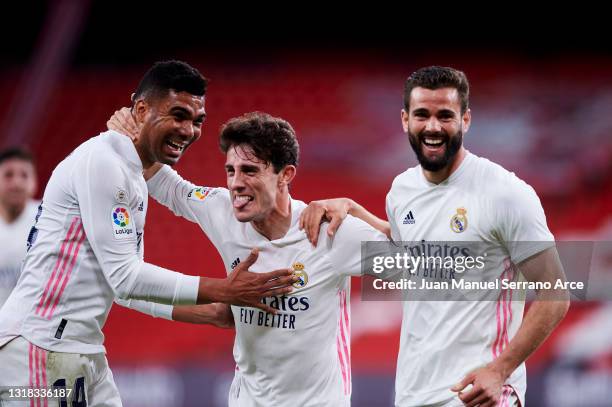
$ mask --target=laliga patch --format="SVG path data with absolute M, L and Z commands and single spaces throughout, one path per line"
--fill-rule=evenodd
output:
M 213 191 L 213 188 L 205 187 L 199 187 L 191 190 L 187 196 L 187 199 L 197 201 L 204 201 L 209 194 Z
M 128 208 L 124 205 L 117 205 L 112 208 L 111 218 L 113 229 L 114 238 L 118 240 L 125 240 L 130 239 L 135 236 L 134 224 L 132 219 Z

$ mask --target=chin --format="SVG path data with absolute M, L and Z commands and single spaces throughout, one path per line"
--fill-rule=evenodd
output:
M 159 160 L 160 163 L 172 166 L 178 163 L 180 157 L 166 157 L 164 158 Z
M 234 211 L 235 218 L 239 221 L 239 222 L 244 223 L 250 222 L 253 218 L 253 216 L 247 213 L 243 213 Z

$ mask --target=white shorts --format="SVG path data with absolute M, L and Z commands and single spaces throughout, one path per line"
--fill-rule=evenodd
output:
M 32 344 L 22 337 L 17 337 L 0 348 L 0 407 L 49 407 L 58 405 L 57 398 L 32 398 L 27 401 L 10 400 L 17 394 L 14 389 L 27 387 L 35 389 L 54 388 L 72 390 L 69 396 L 65 399 L 67 404 L 62 401 L 59 405 L 63 406 L 88 407 L 122 407 L 121 401 L 104 353 L 90 355 L 47 351 Z

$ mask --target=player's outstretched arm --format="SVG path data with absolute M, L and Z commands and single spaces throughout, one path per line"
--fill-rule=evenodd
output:
M 450 390 L 459 392 L 459 398 L 467 405 L 492 406 L 496 405 L 500 398 L 503 385 L 512 372 L 522 363 L 541 345 L 567 313 L 569 306 L 569 293 L 566 288 L 553 289 L 547 290 L 539 290 L 517 333 L 497 359 L 486 366 L 469 373 L 465 378 Z M 519 269 L 528 281 L 541 282 L 549 282 L 553 288 L 558 280 L 565 281 L 563 269 L 556 248 L 552 247 L 541 252 L 527 259 L 519 264 Z M 469 384 L 473 384 L 472 390 L 465 393 L 460 393 Z
M 326 221 L 330 223 L 327 233 L 332 237 L 347 215 L 347 213 L 364 221 L 390 238 L 391 236 L 389 222 L 379 218 L 351 199 L 347 198 L 336 198 L 309 202 L 308 206 L 302 213 L 300 217 L 300 229 L 305 230 L 309 240 L 315 247 L 317 245 L 320 228 L 320 224 Z
M 215 303 L 213 304 L 209 304 L 189 306 L 175 306 L 172 311 L 172 320 L 196 324 L 207 324 L 222 328 L 234 328 L 234 319 L 229 305 L 220 303 Z
M 265 273 L 254 273 L 247 270 L 257 259 L 259 250 L 253 249 L 247 259 L 239 264 L 226 279 L 218 279 L 201 277 L 198 298 L 198 304 L 215 303 L 221 303 L 258 308 L 271 313 L 276 313 L 275 309 L 260 302 L 264 298 L 270 296 L 283 295 L 292 291 L 292 286 L 298 279 L 290 269 L 281 269 Z

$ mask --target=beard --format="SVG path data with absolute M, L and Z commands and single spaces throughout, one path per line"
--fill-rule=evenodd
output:
M 409 140 L 412 147 L 422 168 L 428 171 L 435 172 L 443 169 L 453 162 L 462 144 L 463 135 L 462 130 L 458 130 L 455 134 L 450 136 L 445 131 L 435 132 L 422 131 L 416 135 L 408 131 Z M 441 156 L 428 157 L 424 151 L 425 147 L 423 143 L 425 138 L 441 139 L 445 148 L 444 152 Z

